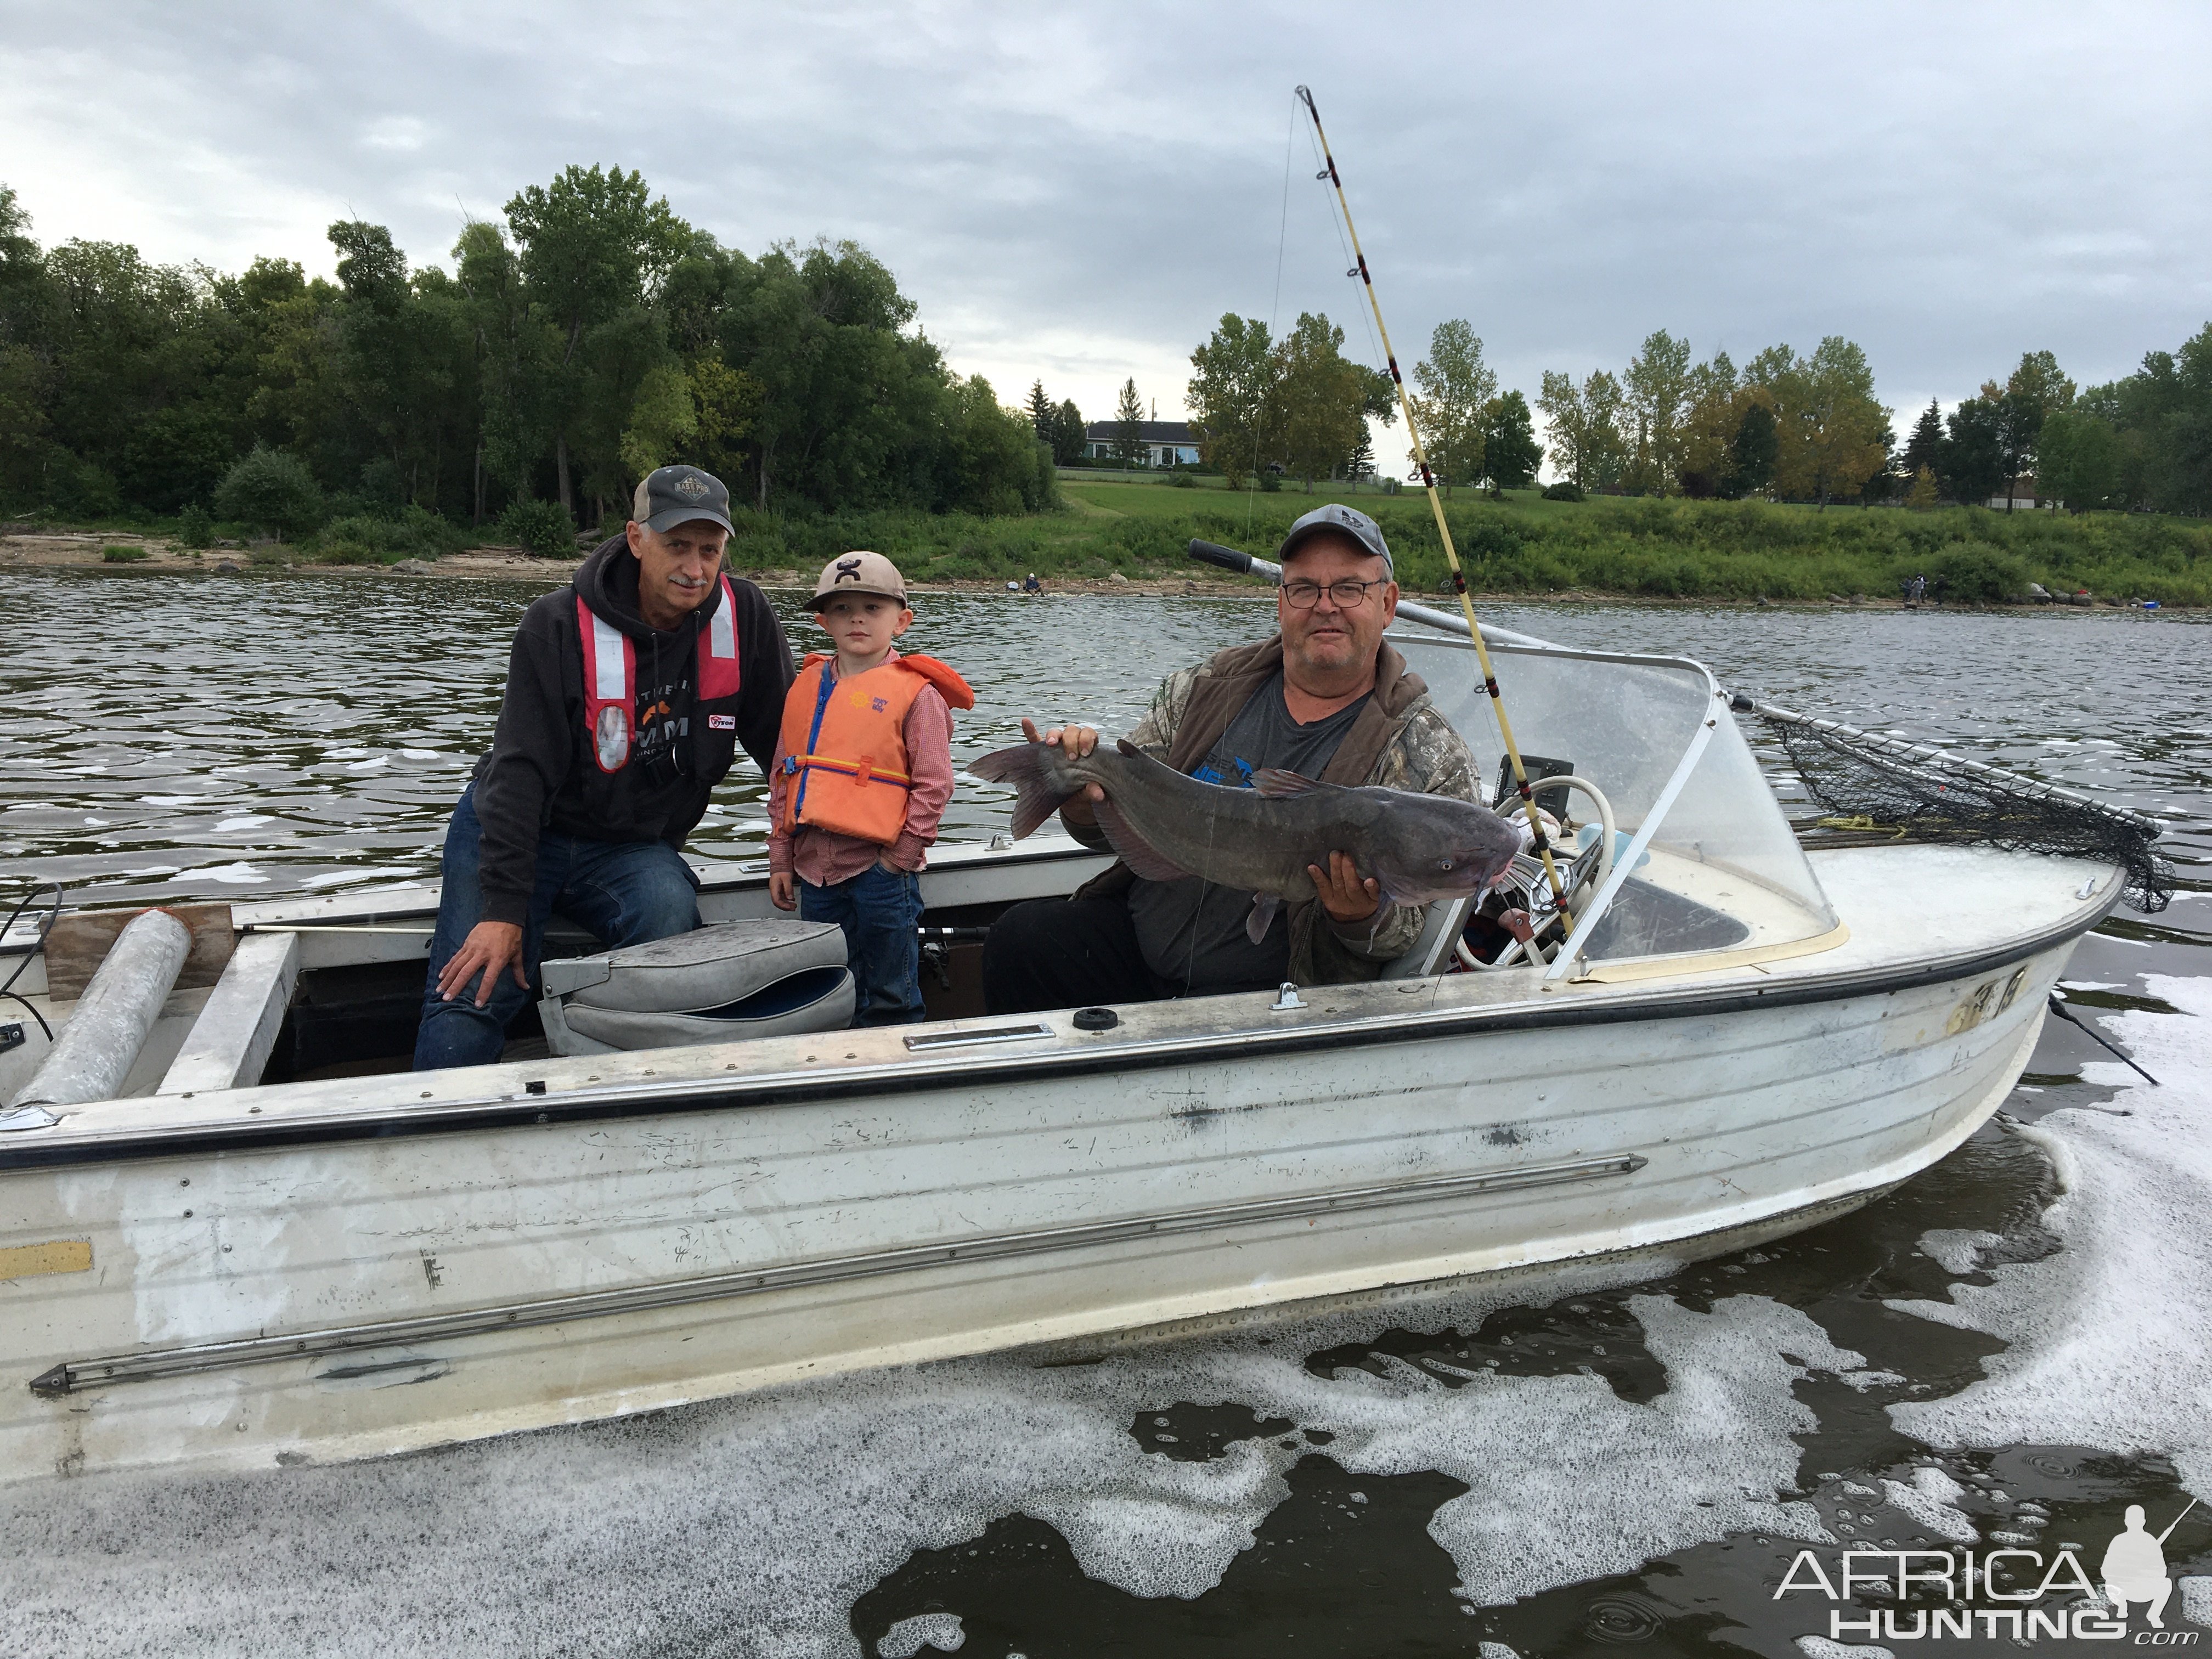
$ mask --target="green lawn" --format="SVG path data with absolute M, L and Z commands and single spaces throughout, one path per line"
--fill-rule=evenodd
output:
M 2212 604 L 2212 524 L 2147 514 L 1998 514 L 1975 507 L 1931 511 L 1619 497 L 1553 502 L 1533 490 L 1509 492 L 1498 501 L 1469 490 L 1446 504 L 1447 519 L 1470 580 L 1480 592 L 1533 593 L 1568 590 L 1648 597 L 1820 599 L 1829 595 L 1889 597 L 1917 574 L 1946 599 L 1991 603 L 2022 595 L 2032 580 L 2053 590 L 2192 605 Z M 1100 482 L 1084 478 L 1060 486 L 1088 533 L 1062 542 L 1079 562 L 1173 563 L 1193 536 L 1265 554 L 1297 516 L 1327 499 L 1344 500 L 1376 517 L 1391 542 L 1404 586 L 1419 592 L 1441 589 L 1447 570 L 1427 498 L 1418 490 L 1389 495 L 1287 486 L 1275 492 L 1173 488 L 1158 480 Z

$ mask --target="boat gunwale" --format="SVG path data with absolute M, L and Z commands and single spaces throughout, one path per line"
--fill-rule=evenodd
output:
M 618 1083 L 556 1092 L 514 1091 L 441 1101 L 376 1103 L 272 1118 L 259 1117 L 69 1133 L 63 1122 L 0 1138 L 0 1173 L 512 1127 L 521 1128 L 918 1094 L 993 1083 L 1157 1070 L 1180 1065 L 1522 1031 L 1708 1017 L 1891 994 L 2012 967 L 2088 933 L 2119 905 L 2123 884 L 2107 879 L 2099 896 L 2055 926 L 1974 951 L 1747 983 L 1740 981 L 1654 989 L 1650 979 L 1620 986 L 1586 981 L 1524 1002 L 1455 1009 L 1367 1013 L 1276 1029 L 1251 1024 L 1216 1032 L 1097 1042 L 1093 1033 L 1091 1046 L 1024 1054 L 961 1054 L 854 1065 L 815 1073 L 793 1071 Z M 1686 974 L 1735 971 L 1685 966 Z

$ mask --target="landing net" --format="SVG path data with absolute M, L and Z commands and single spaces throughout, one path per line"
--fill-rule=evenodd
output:
M 1782 742 L 1810 795 L 1844 821 L 1830 826 L 1887 838 L 1986 845 L 2118 865 L 2126 871 L 2125 900 L 2138 911 L 2155 913 L 2167 907 L 2174 885 L 2173 866 L 2154 848 L 2162 828 L 2155 819 L 2103 804 L 2082 794 L 1958 757 L 1944 750 L 1799 714 L 1739 696 L 1733 706 L 1759 716 Z

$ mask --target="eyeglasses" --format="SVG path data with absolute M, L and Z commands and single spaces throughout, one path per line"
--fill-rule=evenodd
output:
M 1327 590 L 1335 608 L 1346 611 L 1360 607 L 1369 589 L 1388 585 L 1388 578 L 1373 580 L 1343 580 L 1327 585 Z M 1315 608 L 1324 585 L 1308 580 L 1296 580 L 1281 583 L 1279 592 L 1292 609 L 1307 610 Z

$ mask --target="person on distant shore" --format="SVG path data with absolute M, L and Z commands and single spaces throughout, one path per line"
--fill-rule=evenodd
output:
M 531 998 L 545 925 L 556 912 L 617 948 L 696 928 L 696 880 L 679 851 L 741 746 L 766 769 L 793 670 L 789 646 L 764 595 L 721 568 L 730 525 L 725 485 L 697 467 L 659 468 L 637 486 L 630 521 L 586 558 L 570 585 L 532 604 L 517 630 L 495 738 L 453 812 L 444 847 L 442 891 L 415 1054 L 416 1070 L 487 1063 L 500 1058 L 508 1024 Z
M 1249 788 L 1255 771 L 1272 767 L 1334 782 L 1478 799 L 1472 757 L 1384 634 L 1398 605 L 1393 562 L 1382 531 L 1367 514 L 1333 503 L 1300 517 L 1279 546 L 1278 635 L 1257 644 L 1231 648 L 1164 681 L 1129 738 L 1149 756 L 1209 784 Z M 1335 851 L 1310 870 L 1317 896 L 1282 908 L 1256 944 L 1245 931 L 1254 897 L 1190 877 L 1166 882 L 1142 879 L 1120 861 L 1068 898 L 1032 900 L 1012 906 L 991 925 L 981 972 L 988 1009 L 994 1014 L 1273 988 L 1286 980 L 1307 986 L 1370 980 L 1416 943 L 1426 922 L 1425 907 L 1390 905 L 1346 853 Z M 1106 850 L 1093 806 L 1104 794 L 1093 784 L 1060 810 L 1068 833 L 1087 846 Z M 1045 732 L 1041 740 L 1084 756 L 1100 741 L 1096 729 L 1073 726 Z
M 1038 593 L 1043 592 L 1043 584 L 1036 573 L 1030 572 L 1023 584 L 1023 591 L 1026 593 Z
M 951 709 L 973 708 L 974 694 L 957 672 L 933 658 L 898 653 L 894 644 L 914 621 L 902 576 L 888 557 L 865 550 L 833 558 L 821 573 L 811 605 L 835 651 L 807 656 L 785 701 L 770 776 L 770 901 L 808 921 L 836 922 L 843 930 L 856 991 L 856 1025 L 920 1022 L 927 1018 L 919 981 L 917 926 L 922 909 L 918 878 L 953 787 Z

